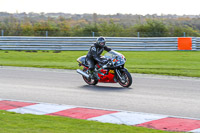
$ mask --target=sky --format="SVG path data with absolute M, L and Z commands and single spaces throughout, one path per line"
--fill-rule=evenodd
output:
M 121 13 L 122 14 L 139 14 L 143 15 L 150 14 L 156 14 L 160 15 L 165 14 L 190 15 L 199 15 L 200 13 L 200 7 L 199 0 L 97 0 L 44 0 L 0 0 L 0 12 L 19 13 L 23 12 L 30 13 L 28 12 L 42 13 L 40 12 L 49 13 L 55 13 L 59 12 L 77 14 L 91 13 L 104 14 L 106 15 L 111 14 Z

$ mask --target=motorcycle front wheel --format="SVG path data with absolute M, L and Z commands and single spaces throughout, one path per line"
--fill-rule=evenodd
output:
M 131 86 L 132 82 L 132 78 L 130 73 L 126 70 L 125 71 L 121 71 L 121 78 L 123 79 L 118 78 L 118 80 L 119 84 L 123 87 L 127 87 Z
M 99 81 L 94 79 L 83 77 L 85 76 L 82 76 L 84 81 L 88 84 L 91 85 L 96 85 L 98 82 Z M 85 68 L 84 67 L 83 72 L 86 72 L 88 74 L 86 71 L 88 70 Z

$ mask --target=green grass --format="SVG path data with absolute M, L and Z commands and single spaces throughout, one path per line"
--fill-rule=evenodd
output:
M 166 52 L 123 52 L 126 56 L 128 61 L 127 62 L 126 66 L 129 70 L 129 71 L 137 73 L 154 74 L 168 75 L 179 76 L 199 77 L 200 77 L 200 51 L 172 51 L 168 52 L 164 51 Z
M 123 125 L 111 124 L 107 123 L 103 123 L 92 121 L 74 119 L 65 117 L 53 116 L 38 115 L 24 114 L 20 114 L 9 112 L 4 111 L 0 111 L 0 132 L 3 133 L 167 133 L 166 131 L 162 131 L 144 128 L 140 127 L 136 127 Z
M 130 72 L 134 73 L 157 74 L 166 75 L 183 76 L 196 77 L 200 77 L 200 51 L 169 51 L 171 52 L 163 51 L 158 52 L 121 52 L 127 58 L 127 62 L 125 66 Z M 35 67 L 47 68 L 70 69 L 77 69 L 78 67 L 76 60 L 78 57 L 87 54 L 87 51 L 64 51 L 60 52 L 48 51 L 36 51 L 32 52 L 24 51 L 0 51 L 0 65 L 5 66 L 12 66 Z

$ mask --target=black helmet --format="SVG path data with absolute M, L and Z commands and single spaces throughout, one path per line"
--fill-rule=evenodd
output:
M 104 47 L 106 43 L 106 39 L 105 38 L 101 36 L 102 37 L 97 38 L 96 42 L 99 47 Z

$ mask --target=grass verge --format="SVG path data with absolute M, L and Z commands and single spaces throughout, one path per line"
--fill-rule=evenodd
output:
M 3 133 L 167 133 L 167 131 L 162 131 L 144 128 L 140 127 L 136 127 L 124 125 L 111 124 L 107 123 L 103 123 L 92 121 L 82 120 L 69 118 L 65 117 L 53 116 L 42 115 L 20 114 L 9 112 L 4 111 L 0 111 L 0 132 Z
M 121 52 L 127 58 L 127 62 L 125 66 L 130 72 L 134 73 L 157 74 L 165 75 L 182 76 L 196 77 L 200 77 L 200 51 L 164 51 L 160 52 L 156 51 L 157 52 Z M 78 67 L 76 60 L 79 57 L 87 54 L 87 51 L 61 51 L 63 52 L 55 51 L 4 51 L 0 50 L 0 65 L 5 66 L 12 66 L 35 67 L 47 68 L 70 69 L 77 69 Z

